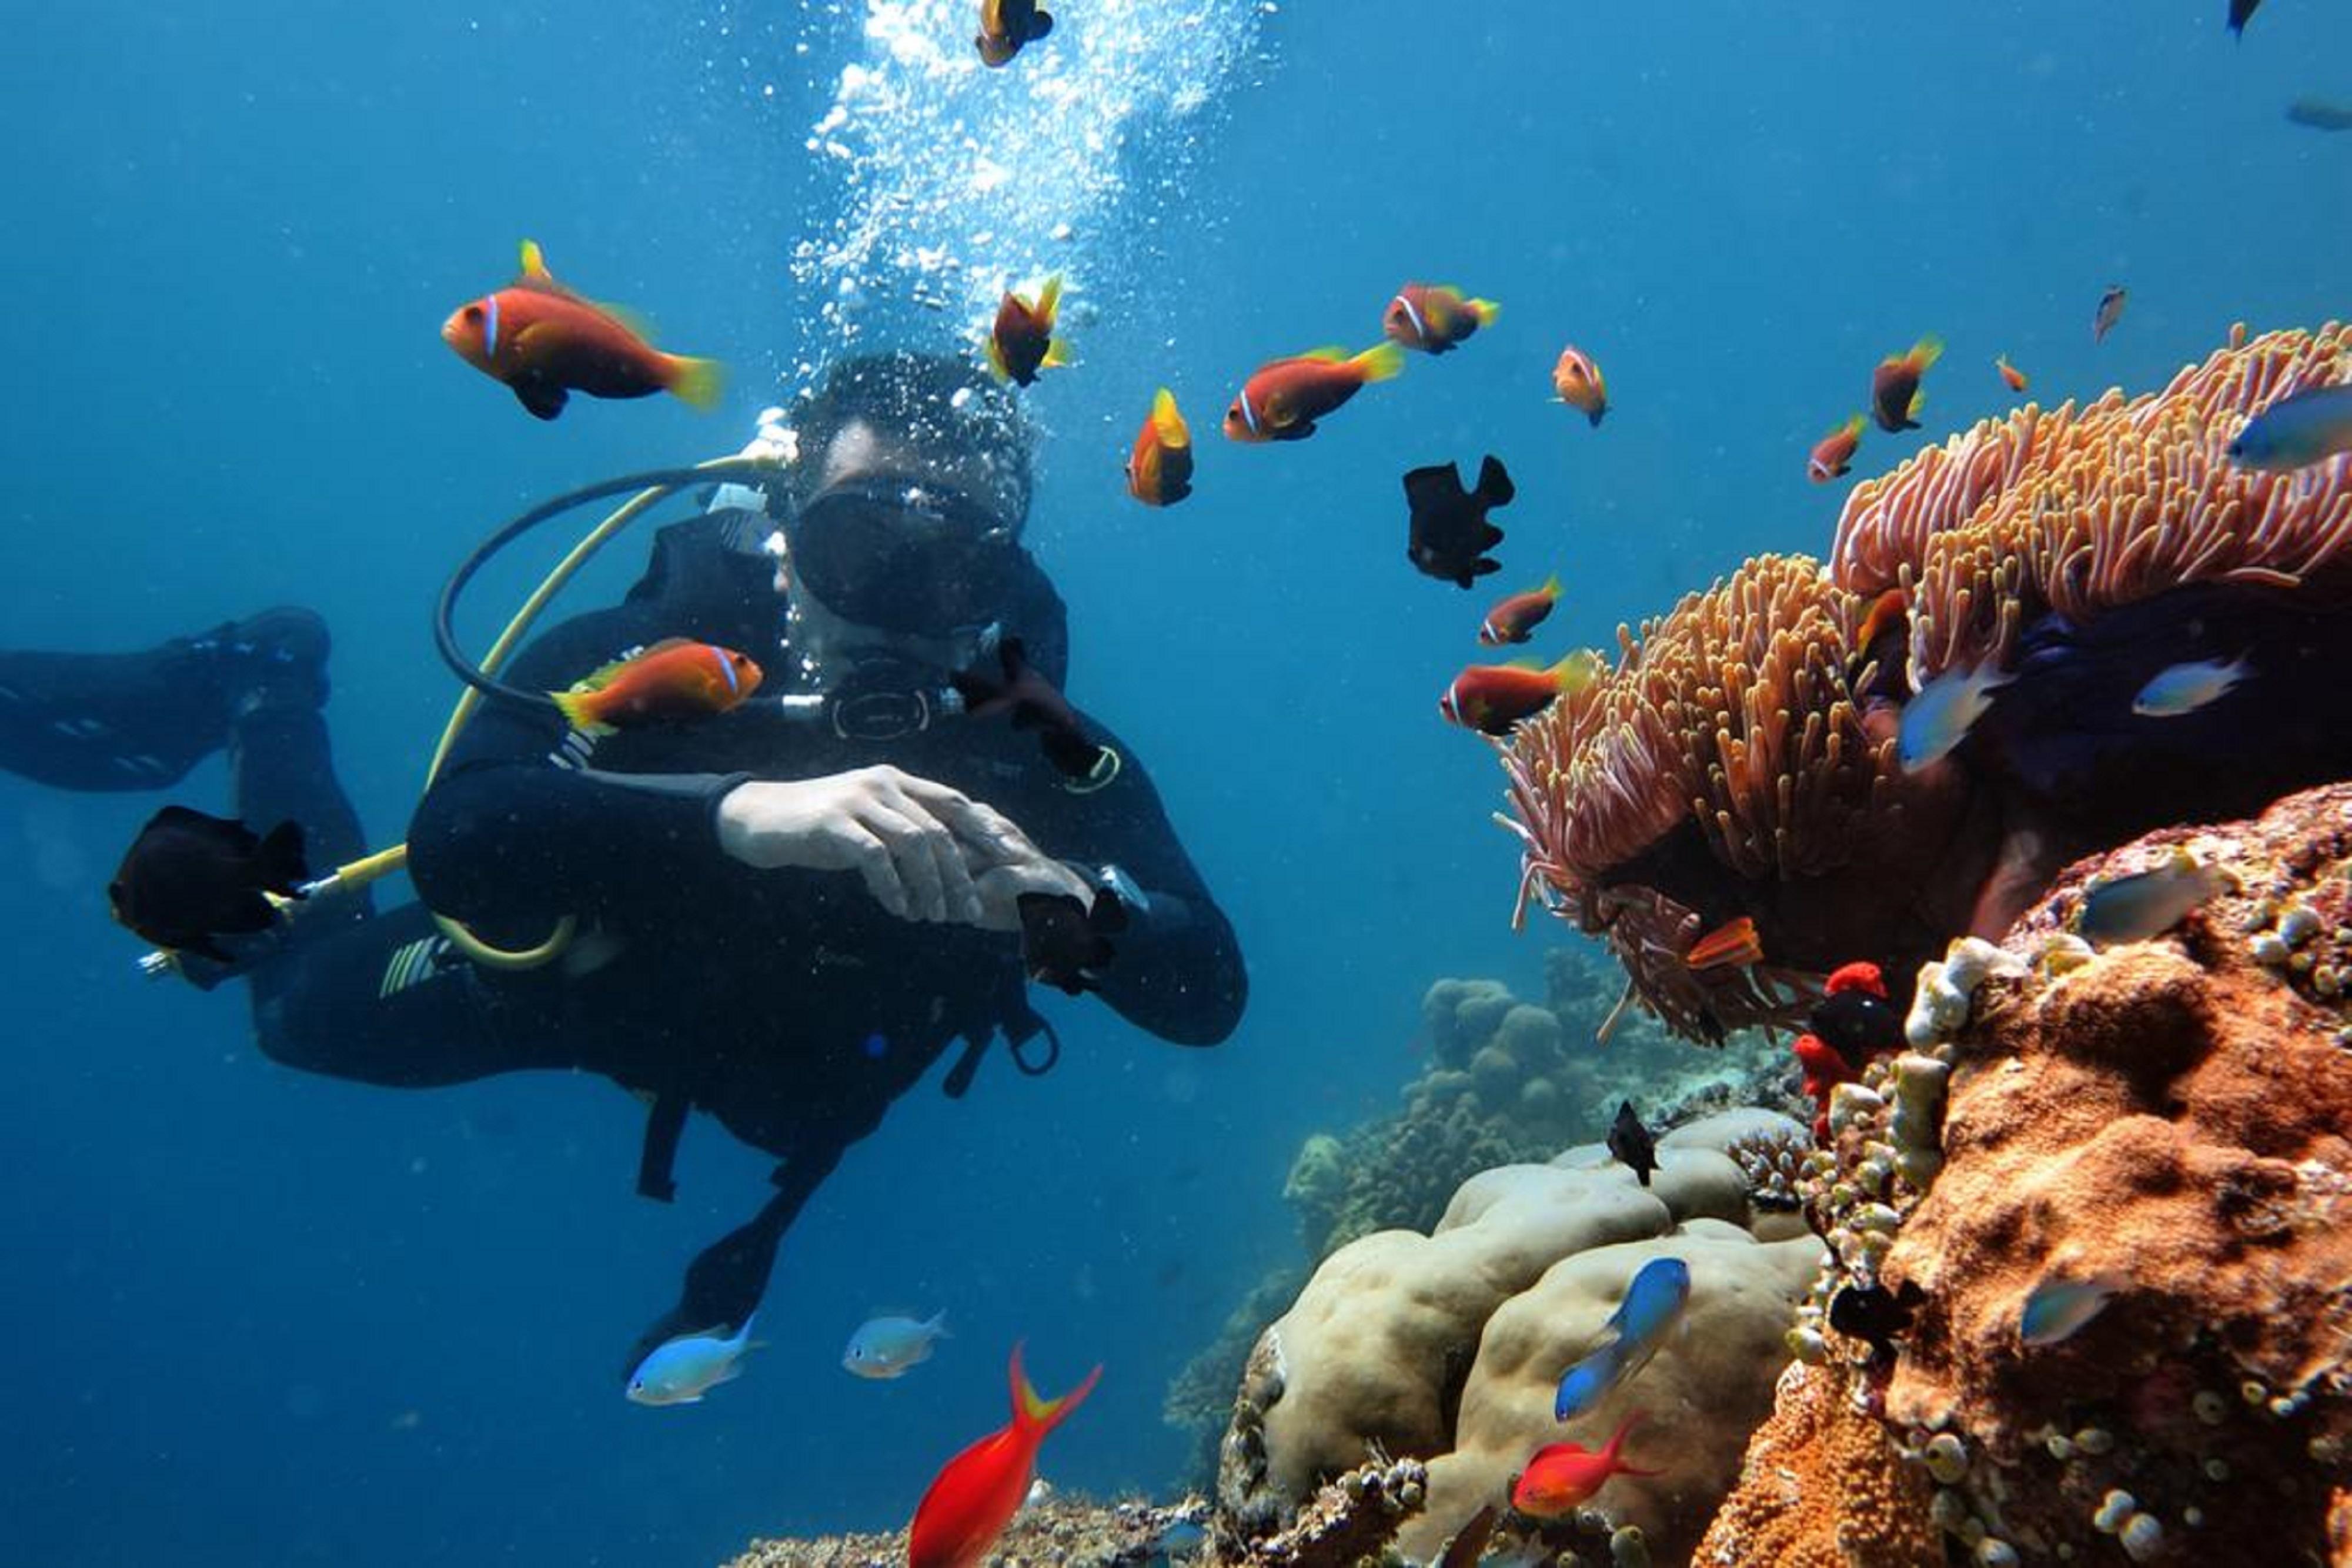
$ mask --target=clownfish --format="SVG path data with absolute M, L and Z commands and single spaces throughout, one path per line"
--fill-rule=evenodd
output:
M 1040 1398 L 1024 1375 L 1018 1342 L 1010 1359 L 1013 1414 L 1010 1425 L 974 1442 L 948 1461 L 922 1496 L 908 1531 L 908 1568 L 976 1568 L 1029 1494 L 1035 1458 L 1044 1438 L 1081 1404 L 1099 1378 L 1099 1365 L 1067 1394 L 1050 1401 Z
M 1931 335 L 1920 339 L 1907 353 L 1882 360 L 1872 378 L 1871 408 L 1874 419 L 1881 428 L 1891 433 L 1920 427 L 1916 416 L 1926 404 L 1920 380 L 1943 354 L 1942 340 Z
M 1807 472 L 1809 479 L 1815 484 L 1826 483 L 1844 476 L 1857 449 L 1866 421 L 1864 415 L 1856 414 L 1819 441 L 1808 455 Z
M 1363 385 L 1394 377 L 1403 370 L 1403 351 L 1394 344 L 1384 342 L 1349 357 L 1341 348 L 1324 348 L 1268 361 L 1250 375 L 1230 405 L 1222 426 L 1228 439 L 1249 444 L 1305 439 L 1315 433 L 1318 420 L 1347 402 Z
M 1500 306 L 1485 298 L 1466 298 L 1458 288 L 1451 286 L 1408 283 L 1393 297 L 1382 317 L 1386 337 L 1404 348 L 1435 355 L 1448 352 L 1498 318 Z
M 1189 429 L 1179 410 L 1172 392 L 1163 387 L 1157 392 L 1150 412 L 1137 434 L 1125 471 L 1129 495 L 1147 506 L 1165 507 L 1190 496 L 1193 462 Z
M 1516 723 L 1543 710 L 1560 695 L 1581 690 L 1597 675 L 1602 661 L 1591 650 L 1578 650 L 1545 670 L 1529 664 L 1472 665 L 1460 672 L 1440 698 L 1440 712 L 1448 722 L 1494 737 L 1507 736 Z
M 1523 643 L 1530 640 L 1531 632 L 1552 613 L 1562 590 L 1557 574 L 1552 574 L 1540 587 L 1506 596 L 1488 611 L 1476 634 L 1479 643 L 1491 646 Z
M 2004 354 L 1996 358 L 1994 365 L 2004 384 L 2011 392 L 2020 394 L 2026 392 L 2029 383 L 2026 375 L 2011 364 Z
M 1066 342 L 1054 335 L 1062 285 L 1059 274 L 1045 278 L 1034 302 L 1018 291 L 1008 289 L 1003 297 L 983 351 L 993 375 L 1024 387 L 1034 383 L 1041 367 L 1062 367 L 1069 362 Z
M 658 351 L 612 308 L 589 301 L 557 282 L 547 269 L 540 246 L 527 239 L 521 243 L 521 272 L 510 286 L 458 308 L 442 323 L 441 337 L 462 360 L 512 390 L 523 407 L 538 419 L 553 421 L 563 410 L 572 391 L 604 399 L 635 399 L 667 391 L 697 409 L 712 409 L 719 399 L 724 376 L 717 362 Z
M 1591 425 L 1598 428 L 1609 407 L 1605 382 L 1598 366 L 1580 350 L 1570 344 L 1562 350 L 1552 373 L 1552 384 L 1559 400 L 1584 413 Z
M 569 725 L 584 735 L 603 735 L 659 724 L 683 724 L 724 713 L 739 706 L 758 688 L 764 675 L 759 665 L 743 653 L 706 643 L 674 637 L 656 643 L 635 655 L 599 668 L 567 691 L 549 694 Z

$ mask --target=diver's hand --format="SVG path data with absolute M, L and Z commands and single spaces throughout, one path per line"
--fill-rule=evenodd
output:
M 717 812 L 719 839 L 725 853 L 753 867 L 858 872 L 878 904 L 900 918 L 987 925 L 996 929 L 990 903 L 974 882 L 974 871 L 1023 863 L 1039 852 L 1002 814 L 949 787 L 880 765 L 805 780 L 748 782 L 727 793 Z
M 1090 905 L 1096 891 L 1092 883 L 1069 865 L 1044 855 L 1032 846 L 1029 855 L 983 870 L 974 880 L 983 913 L 974 924 L 993 931 L 1018 931 L 1023 928 L 1017 901 L 1022 894 L 1031 893 L 1074 897 L 1083 905 Z

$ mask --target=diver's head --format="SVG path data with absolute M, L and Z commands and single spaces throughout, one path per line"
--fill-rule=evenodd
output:
M 815 631 L 836 634 L 845 622 L 865 642 L 960 643 L 999 620 L 1012 601 L 1024 563 L 1019 542 L 1030 503 L 1031 434 L 1009 393 L 991 382 L 965 358 L 900 351 L 844 361 L 793 414 L 799 453 L 790 474 L 783 566 L 797 611 L 806 604 Z

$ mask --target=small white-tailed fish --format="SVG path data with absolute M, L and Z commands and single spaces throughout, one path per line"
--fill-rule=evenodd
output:
M 2225 868 L 2197 860 L 2185 847 L 2176 847 L 2166 862 L 2143 873 L 2096 879 L 2087 888 L 2074 928 L 2078 936 L 2100 947 L 2149 940 L 2171 929 L 2211 898 L 2238 885 L 2236 877 Z
M 2110 1274 L 2076 1278 L 2053 1272 L 2045 1275 L 2032 1288 L 2020 1312 L 2019 1329 L 2021 1341 L 2027 1346 L 2044 1346 L 2067 1340 L 2095 1319 L 2128 1283 Z
M 1947 756 L 1964 739 L 1974 724 L 1990 705 L 1992 694 L 2014 678 L 1989 664 L 1972 668 L 1952 667 L 1931 679 L 1902 709 L 1897 754 L 1906 771 L 1916 771 Z
M 2151 677 L 2135 696 L 2131 708 L 2135 715 L 2148 717 L 2176 717 L 2204 707 L 2230 691 L 2251 674 L 2247 661 L 2242 657 L 2229 661 L 2215 659 L 2172 664 Z
M 948 1336 L 944 1310 L 926 1321 L 902 1315 L 877 1315 L 860 1325 L 848 1341 L 842 1361 L 844 1368 L 855 1375 L 879 1380 L 898 1378 L 912 1366 L 929 1358 L 935 1340 Z
M 753 1319 L 748 1318 L 731 1338 L 725 1336 L 723 1324 L 700 1333 L 683 1334 L 667 1341 L 650 1352 L 631 1375 L 625 1394 L 632 1402 L 651 1406 L 698 1403 L 709 1389 L 741 1375 L 740 1357 L 755 1344 L 750 1340 Z
M 2244 424 L 2227 449 L 2230 458 L 2242 466 L 2271 472 L 2289 472 L 2326 461 L 2352 450 L 2352 384 L 2305 389 L 2277 402 Z
M 1593 1409 L 1609 1392 L 1638 1373 L 1663 1343 L 1687 1304 L 1691 1284 L 1688 1264 L 1679 1258 L 1653 1259 L 1634 1275 L 1620 1305 L 1606 1325 L 1602 1343 L 1563 1373 L 1556 1393 L 1555 1420 L 1566 1423 Z

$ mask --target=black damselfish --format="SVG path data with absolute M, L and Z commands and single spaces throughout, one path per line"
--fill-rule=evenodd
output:
M 1828 1311 L 1828 1322 L 1838 1333 L 1866 1342 L 1882 1354 L 1892 1353 L 1892 1340 L 1909 1332 L 1916 1308 L 1926 1301 L 1926 1293 L 1915 1281 L 1906 1281 L 1893 1291 L 1883 1285 L 1845 1285 L 1832 1297 Z
M 1126 908 L 1117 895 L 1107 889 L 1097 892 L 1089 907 L 1069 894 L 1024 893 L 1015 899 L 1022 925 L 1024 964 L 1029 978 L 1035 983 L 1052 985 L 1074 996 L 1098 987 L 1098 972 L 1114 957 L 1115 947 L 1108 938 L 1127 930 Z
M 1859 988 L 1831 994 L 1816 1006 L 1809 1020 L 1811 1032 L 1832 1048 L 1857 1071 L 1874 1057 L 1898 1049 L 1905 1044 L 1904 1016 L 1887 998 Z
M 266 894 L 299 899 L 300 885 L 310 881 L 299 825 L 288 821 L 258 838 L 242 821 L 215 818 L 183 807 L 166 806 L 150 820 L 129 849 L 107 890 L 114 918 L 134 934 L 162 947 L 195 953 L 226 964 L 234 961 L 214 938 L 265 931 L 278 920 L 277 910 Z
M 1046 758 L 1067 778 L 1090 779 L 1104 763 L 1107 749 L 1087 737 L 1078 717 L 1059 691 L 1028 664 L 1021 639 L 1007 638 L 998 646 L 1000 672 L 993 675 L 974 669 L 953 675 L 952 684 L 972 717 L 1009 712 L 1015 729 L 1037 729 Z
M 1612 1155 L 1633 1171 L 1642 1186 L 1650 1186 L 1652 1173 L 1658 1167 L 1654 1137 L 1642 1122 L 1629 1102 L 1622 1102 L 1606 1139 L 1607 1146 Z
M 1499 563 L 1485 554 L 1504 539 L 1504 532 L 1487 519 L 1488 509 L 1510 503 L 1517 491 L 1502 463 L 1490 454 L 1483 459 L 1476 489 L 1465 492 L 1455 463 L 1411 469 L 1402 479 L 1411 510 L 1408 559 L 1423 574 L 1469 589 L 1476 578 L 1499 570 Z

